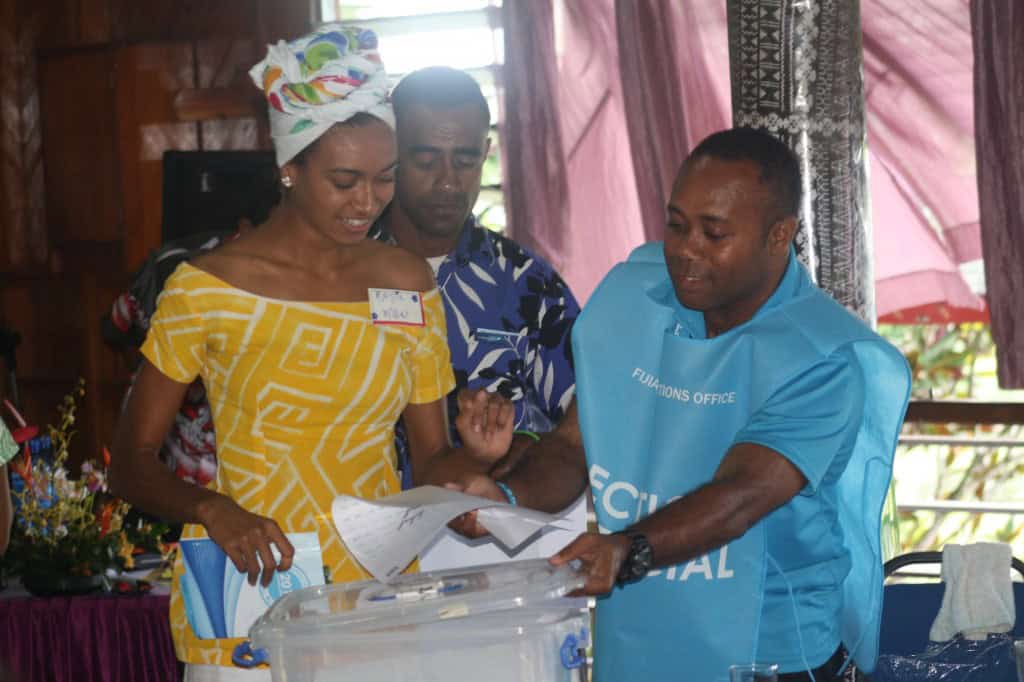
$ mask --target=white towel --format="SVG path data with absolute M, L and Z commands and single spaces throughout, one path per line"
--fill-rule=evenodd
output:
M 959 634 L 970 640 L 983 640 L 991 633 L 1005 633 L 1013 629 L 1015 618 L 1015 605 L 1010 575 L 1011 561 L 1011 547 L 1002 543 L 977 543 L 970 545 L 947 544 L 943 551 L 942 578 L 946 585 L 940 610 L 930 630 L 930 640 L 937 642 L 947 641 Z

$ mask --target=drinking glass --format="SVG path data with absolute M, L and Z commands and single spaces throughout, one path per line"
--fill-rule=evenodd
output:
M 778 666 L 775 664 L 751 663 L 751 664 L 732 665 L 729 670 L 730 676 L 730 682 L 777 682 L 778 678 Z

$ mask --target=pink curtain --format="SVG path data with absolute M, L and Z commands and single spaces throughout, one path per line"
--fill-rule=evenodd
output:
M 978 265 L 981 253 L 975 173 L 970 20 L 966 0 L 921 0 L 916 3 L 894 3 L 883 0 L 862 0 L 865 89 L 870 165 L 878 311 L 880 319 L 899 323 L 985 320 L 986 312 L 981 296 L 982 282 L 969 283 L 963 274 L 965 263 Z
M 569 256 L 567 181 L 558 111 L 558 88 L 552 0 L 518 0 L 503 4 L 502 13 L 505 41 L 504 84 L 504 120 L 502 146 L 504 151 L 506 209 L 510 234 L 516 240 L 533 249 L 561 270 Z
M 582 304 L 605 273 L 645 239 L 638 201 L 624 111 L 615 26 L 614 0 L 519 0 L 503 4 L 505 102 L 503 130 L 504 135 L 506 204 L 511 235 L 549 260 L 566 280 Z
M 602 277 L 636 246 L 646 241 L 638 200 L 623 104 L 622 82 L 619 76 L 619 59 L 613 0 L 563 0 L 556 5 L 560 119 L 565 147 L 565 161 L 571 181 L 568 189 L 569 219 L 565 227 L 570 255 L 561 272 L 581 302 L 585 301 Z
M 668 20 L 658 21 L 657 17 L 664 12 L 675 13 L 673 5 L 665 5 L 657 0 L 616 0 L 615 7 L 619 60 L 622 73 L 634 76 L 622 79 L 627 129 L 632 142 L 631 152 L 645 238 L 652 241 L 662 239 L 666 201 L 676 168 L 686 152 L 685 130 L 686 126 L 678 59 L 664 59 L 665 55 L 676 55 L 676 23 Z M 658 80 L 663 87 L 649 88 L 651 80 Z
M 714 50 L 719 41 L 713 38 L 717 31 L 726 31 L 725 3 L 666 3 L 661 0 L 615 0 L 616 34 L 625 113 L 645 237 L 649 240 L 660 240 L 663 236 L 667 200 L 676 172 L 690 149 L 705 136 L 725 126 L 729 118 L 728 81 L 722 86 L 712 71 L 728 64 L 728 53 Z
M 553 3 L 524 0 L 504 3 L 504 25 L 506 100 L 505 133 L 507 202 L 512 235 L 553 261 L 582 303 L 607 271 L 639 244 L 661 236 L 665 207 L 672 178 L 689 148 L 706 135 L 729 124 L 728 54 L 724 3 L 666 3 L 655 0 L 563 0 Z M 560 146 L 547 146 L 548 155 L 538 154 L 539 136 L 552 137 L 548 123 L 550 115 L 557 115 Z M 571 181 L 564 190 L 560 179 L 548 183 L 555 152 Z M 547 102 L 548 66 L 554 67 L 555 99 Z M 543 108 L 543 129 L 530 123 L 538 108 Z M 682 41 L 677 34 L 679 25 L 691 27 Z M 565 211 L 564 218 L 537 219 L 544 210 L 549 217 Z M 661 50 L 671 48 L 674 59 L 666 59 Z M 557 56 L 553 62 L 541 64 L 552 51 Z M 549 34 L 547 17 L 551 17 L 555 30 Z M 671 87 L 674 95 L 666 97 L 665 87 Z M 684 99 L 682 92 L 700 93 Z
M 660 235 L 671 176 L 687 151 L 708 133 L 729 126 L 732 119 L 725 1 L 665 2 L 655 0 L 519 0 L 504 3 L 507 103 L 504 134 L 511 233 L 552 260 L 583 302 L 603 275 L 634 246 Z M 911 322 L 986 319 L 982 277 L 969 281 L 963 273 L 981 272 L 975 169 L 970 16 L 967 0 L 921 0 L 915 3 L 861 0 L 877 313 L 882 320 Z
M 1024 277 L 1024 4 L 1005 0 L 971 0 L 971 25 L 974 49 L 974 78 L 975 132 L 978 165 L 977 174 L 987 286 L 993 336 L 997 345 L 999 384 L 1004 388 L 1024 388 Z

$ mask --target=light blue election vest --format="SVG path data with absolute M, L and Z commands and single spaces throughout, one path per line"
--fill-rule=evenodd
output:
M 736 435 L 776 388 L 846 345 L 854 350 L 864 375 L 865 407 L 854 450 L 838 485 L 839 518 L 852 566 L 843 584 L 842 639 L 860 668 L 870 673 L 877 657 L 883 579 L 880 540 L 881 511 L 890 479 L 897 437 L 909 395 L 910 375 L 902 355 L 814 285 L 792 252 L 786 276 L 800 278 L 793 297 L 712 340 L 677 335 L 676 301 L 660 244 L 643 245 L 604 278 L 572 329 L 578 409 L 598 523 L 604 532 L 617 532 L 711 480 Z M 595 628 L 595 678 L 598 682 L 695 680 L 706 682 L 728 679 L 728 665 L 756 661 L 767 563 L 764 519 L 736 541 L 695 560 L 656 571 L 598 601 Z

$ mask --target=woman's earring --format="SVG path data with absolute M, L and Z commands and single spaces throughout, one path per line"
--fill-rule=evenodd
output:
M 283 175 L 281 178 L 281 184 L 286 188 L 292 188 L 293 184 L 291 177 L 287 175 Z

